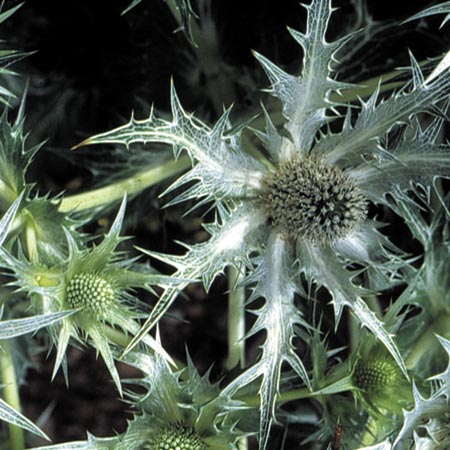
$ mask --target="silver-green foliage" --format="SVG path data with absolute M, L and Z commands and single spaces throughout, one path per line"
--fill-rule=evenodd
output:
M 172 196 L 167 206 L 188 202 L 194 209 L 206 205 L 215 210 L 215 219 L 204 227 L 209 237 L 203 243 L 187 245 L 185 254 L 175 256 L 143 249 L 141 254 L 156 258 L 176 268 L 171 277 L 162 276 L 116 248 L 124 241 L 120 234 L 125 215 L 126 196 L 103 241 L 93 246 L 70 215 L 57 210 L 61 199 L 35 195 L 24 174 L 38 148 L 27 150 L 23 133 L 23 105 L 17 121 L 10 126 L 7 111 L 0 117 L 0 245 L 0 264 L 7 272 L 18 292 L 7 291 L 3 305 L 9 317 L 0 323 L 0 339 L 10 339 L 45 327 L 56 352 L 54 375 L 61 366 L 67 378 L 66 351 L 70 343 L 93 345 L 101 355 L 120 394 L 123 386 L 114 362 L 119 358 L 143 371 L 143 378 L 134 382 L 146 389 L 143 395 L 129 394 L 134 414 L 126 432 L 116 436 L 44 447 L 48 449 L 156 449 L 179 445 L 198 450 L 234 450 L 245 436 L 257 435 L 260 450 L 268 449 L 273 423 L 286 417 L 305 421 L 306 412 L 282 413 L 277 405 L 297 390 L 322 408 L 315 433 L 308 438 L 325 445 L 330 438 L 348 448 L 404 450 L 414 441 L 416 448 L 430 448 L 432 441 L 446 444 L 450 368 L 435 370 L 440 347 L 435 343 L 432 353 L 424 345 L 450 316 L 449 287 L 448 198 L 438 194 L 431 209 L 432 190 L 438 178 L 450 174 L 450 150 L 439 140 L 446 120 L 450 88 L 449 53 L 427 74 L 410 53 L 409 81 L 386 97 L 379 85 L 369 96 L 349 104 L 339 99 L 341 93 L 352 93 L 356 86 L 338 80 L 340 55 L 359 37 L 353 32 L 331 41 L 326 38 L 333 11 L 332 0 L 314 0 L 308 5 L 305 31 L 288 30 L 303 52 L 301 67 L 293 75 L 258 52 L 254 54 L 270 81 L 269 94 L 281 103 L 283 128 L 276 125 L 274 108 L 261 107 L 265 126 L 251 130 L 252 118 L 231 123 L 232 109 L 226 109 L 213 126 L 184 110 L 172 82 L 171 91 L 171 117 L 152 112 L 146 120 L 132 119 L 119 128 L 91 137 L 81 144 L 169 144 L 176 158 L 186 151 L 192 166 L 165 191 Z M 200 377 L 189 358 L 186 370 L 179 370 L 158 339 L 148 335 L 190 282 L 201 282 L 206 289 L 230 266 L 242 274 L 239 288 L 244 289 L 247 310 L 256 317 L 245 338 L 265 333 L 259 356 L 226 384 L 209 384 L 209 373 Z M 314 304 L 324 291 L 333 304 L 335 330 L 341 325 L 345 308 L 371 333 L 355 332 L 362 342 L 352 342 L 348 358 L 343 361 L 338 350 L 329 351 Z M 369 213 L 369 206 L 401 216 L 424 251 L 422 265 L 410 258 L 381 232 L 382 224 Z M 407 287 L 384 312 L 370 309 L 368 300 L 403 283 Z M 134 287 L 152 291 L 153 284 L 162 288 L 155 307 L 148 313 L 134 295 Z M 2 401 L 0 418 L 43 435 Z M 190 1 L 169 2 L 181 15 L 180 22 L 189 35 Z M 15 317 L 14 301 L 25 298 L 27 317 Z M 447 11 L 445 3 L 413 18 Z M 343 436 L 333 436 L 335 427 L 345 423 Z M 449 356 L 449 340 L 438 338 Z M 428 358 L 431 373 L 418 364 Z
M 207 289 L 215 277 L 230 265 L 247 269 L 243 283 L 253 290 L 248 302 L 261 298 L 265 300 L 264 305 L 252 310 L 257 319 L 247 336 L 265 330 L 267 334 L 260 360 L 251 366 L 228 386 L 224 392 L 234 395 L 244 386 L 260 378 L 260 448 L 266 447 L 275 412 L 283 361 L 287 362 L 306 386 L 310 385 L 309 374 L 295 350 L 293 339 L 315 324 L 308 324 L 294 302 L 295 295 L 307 296 L 314 284 L 325 287 L 331 294 L 337 326 L 345 306 L 383 343 L 407 378 L 407 371 L 403 356 L 393 338 L 394 325 L 384 323 L 367 305 L 364 299 L 372 289 L 382 290 L 396 284 L 406 263 L 398 249 L 378 231 L 380 224 L 366 216 L 349 231 L 331 239 L 312 240 L 300 234 L 294 238 L 273 226 L 260 201 L 267 190 L 267 179 L 279 176 L 285 163 L 298 165 L 302 177 L 302 164 L 309 167 L 315 159 L 339 171 L 372 203 L 389 207 L 387 196 L 419 186 L 425 189 L 431 186 L 435 177 L 449 175 L 450 155 L 448 147 L 435 143 L 446 112 L 439 109 L 440 102 L 449 97 L 450 81 L 447 58 L 443 60 L 430 75 L 425 76 L 411 53 L 411 81 L 389 97 L 382 98 L 377 88 L 367 101 L 360 100 L 355 118 L 355 105 L 342 105 L 333 94 L 353 87 L 349 84 L 337 81 L 338 55 L 355 37 L 350 33 L 330 43 L 325 36 L 333 9 L 330 0 L 316 0 L 307 6 L 308 18 L 305 32 L 288 30 L 302 48 L 304 56 L 300 74 L 290 74 L 260 54 L 255 54 L 271 82 L 270 93 L 281 101 L 285 124 L 281 134 L 266 113 L 266 130 L 256 132 L 270 157 L 268 161 L 249 154 L 242 139 L 246 124 L 230 124 L 230 109 L 212 127 L 184 110 L 172 85 L 172 120 L 162 119 L 152 112 L 146 120 L 131 119 L 129 123 L 114 130 L 89 138 L 84 144 L 120 143 L 128 146 L 134 143 L 171 143 L 176 158 L 184 149 L 192 159 L 192 168 L 168 189 L 179 193 L 169 204 L 192 200 L 199 205 L 212 202 L 217 209 L 217 220 L 205 228 L 211 236 L 208 242 L 193 246 L 181 257 L 151 254 L 175 266 L 177 277 L 203 280 Z M 165 289 L 158 303 L 126 351 L 131 350 L 169 308 L 184 285 Z M 323 198 L 311 197 L 307 204 L 319 209 L 332 180 L 323 180 L 317 175 Z M 430 111 L 439 116 L 424 130 L 418 122 L 419 114 Z M 341 106 L 348 110 L 338 131 L 331 131 L 325 124 L 339 121 L 342 116 L 332 113 Z M 330 219 L 324 214 L 325 220 L 317 224 L 319 236 Z M 358 276 L 363 271 L 370 283 L 364 284 Z M 300 275 L 305 276 L 309 288 L 305 291 Z M 363 267 L 357 271 L 351 270 L 352 265 Z M 391 135 L 394 130 L 399 132 L 394 140 Z

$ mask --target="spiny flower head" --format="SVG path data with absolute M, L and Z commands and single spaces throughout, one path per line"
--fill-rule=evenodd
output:
M 344 173 L 336 166 L 328 165 L 319 159 L 310 158 L 304 161 L 294 159 L 282 163 L 277 170 L 264 178 L 265 188 L 260 195 L 261 206 L 272 226 L 287 239 L 294 242 L 298 239 L 315 244 L 329 245 L 351 234 L 358 225 L 366 219 L 368 200 L 364 195 Z
M 354 358 L 352 370 L 352 384 L 356 388 L 355 393 L 356 398 L 361 402 L 369 414 L 374 416 L 380 423 L 383 421 L 391 421 L 390 425 L 392 428 L 393 417 L 386 418 L 386 415 L 400 414 L 403 408 L 410 405 L 413 399 L 412 394 L 412 387 L 392 357 L 382 345 L 369 336 L 365 336 Z
M 123 361 L 141 370 L 144 375 L 142 379 L 135 379 L 131 382 L 145 390 L 145 394 L 138 394 L 133 391 L 128 391 L 129 401 L 134 410 L 134 418 L 130 420 L 126 431 L 118 436 L 106 438 L 89 437 L 85 447 L 94 450 L 237 450 L 238 439 L 250 435 L 245 429 L 254 425 L 253 411 L 240 402 L 234 400 L 223 394 L 217 384 L 211 384 L 209 380 L 210 375 L 209 371 L 202 376 L 198 373 L 189 357 L 187 367 L 183 370 L 174 372 L 160 355 L 151 356 L 137 352 L 131 352 L 124 356 Z
M 192 169 L 177 180 L 169 190 L 180 189 L 180 193 L 170 204 L 193 199 L 199 205 L 209 201 L 217 207 L 217 220 L 206 227 L 211 236 L 209 241 L 188 248 L 188 252 L 180 257 L 150 253 L 177 268 L 176 276 L 188 279 L 202 279 L 207 289 L 218 274 L 228 265 L 248 268 L 244 283 L 253 287 L 251 299 L 264 298 L 265 304 L 252 311 L 257 317 L 249 335 L 266 329 L 267 336 L 260 359 L 226 389 L 230 395 L 256 378 L 261 377 L 261 409 L 260 446 L 265 449 L 274 414 L 282 364 L 286 361 L 305 383 L 309 385 L 308 372 L 294 348 L 293 339 L 299 329 L 309 327 L 293 300 L 297 293 L 307 296 L 311 289 L 304 289 L 302 280 L 306 279 L 310 287 L 314 285 L 325 287 L 331 293 L 337 325 L 344 307 L 350 308 L 363 325 L 372 331 L 385 346 L 407 380 L 407 373 L 403 358 L 388 329 L 363 300 L 364 295 L 391 287 L 400 280 L 401 252 L 377 230 L 381 225 L 368 214 L 369 207 L 388 206 L 385 194 L 399 190 L 409 190 L 414 182 L 429 186 L 434 177 L 450 173 L 450 153 L 448 147 L 435 144 L 446 114 L 437 114 L 428 127 L 423 129 L 415 118 L 430 109 L 437 110 L 450 91 L 450 77 L 447 59 L 443 60 L 427 78 L 411 54 L 412 80 L 387 98 L 381 99 L 378 87 L 367 100 L 356 105 L 341 105 L 337 93 L 355 87 L 336 79 L 339 55 L 354 36 L 350 34 L 330 43 L 326 38 L 327 27 L 333 10 L 331 0 L 313 0 L 306 8 L 308 12 L 306 32 L 288 30 L 303 50 L 303 63 L 300 75 L 289 74 L 260 54 L 255 54 L 271 82 L 270 93 L 281 101 L 285 122 L 283 131 L 278 130 L 265 109 L 265 130 L 254 130 L 265 150 L 246 147 L 251 144 L 242 132 L 248 123 L 232 126 L 228 109 L 212 128 L 184 110 L 172 85 L 172 121 L 159 118 L 152 112 L 146 120 L 131 119 L 126 125 L 88 139 L 83 144 L 116 143 L 167 143 L 173 146 L 175 157 L 186 149 L 192 161 Z M 128 349 L 136 345 L 157 322 L 179 294 L 183 284 L 166 289 L 145 324 Z M 333 113 L 340 107 L 348 107 L 345 117 Z M 333 133 L 327 126 L 331 121 L 336 125 Z
M 68 255 L 57 264 L 47 267 L 40 263 L 27 261 L 22 253 L 17 259 L 4 249 L 0 252 L 0 264 L 11 269 L 21 290 L 29 294 L 33 310 L 37 313 L 50 315 L 72 310 L 72 315 L 63 316 L 59 323 L 48 328 L 52 343 L 58 347 L 54 371 L 54 375 L 62 363 L 65 364 L 65 352 L 71 338 L 84 342 L 91 340 L 103 358 L 120 392 L 120 378 L 115 368 L 112 348 L 120 341 L 116 329 L 121 330 L 125 339 L 128 333 L 135 334 L 139 328 L 137 319 L 143 316 L 139 303 L 128 291 L 138 287 L 151 290 L 150 285 L 162 282 L 163 278 L 146 266 L 134 271 L 135 259 L 125 259 L 116 250 L 117 245 L 123 240 L 119 234 L 125 211 L 125 198 L 109 232 L 101 243 L 91 248 L 80 247 L 71 234 L 67 232 Z M 151 336 L 147 336 L 144 341 L 154 350 L 162 353 L 169 359 L 161 347 Z
M 183 426 L 175 425 L 164 430 L 156 434 L 154 438 L 152 438 L 150 443 L 143 448 L 150 450 L 207 450 L 207 446 L 197 434 L 193 430 Z
M 103 318 L 107 316 L 109 310 L 117 300 L 115 290 L 110 281 L 95 273 L 91 273 L 81 272 L 73 277 L 70 281 L 67 287 L 67 302 L 72 308 L 79 309 L 90 315 Z

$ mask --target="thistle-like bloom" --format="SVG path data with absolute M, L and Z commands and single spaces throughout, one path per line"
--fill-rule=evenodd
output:
M 71 315 L 61 315 L 62 319 L 48 328 L 52 344 L 57 347 L 54 375 L 65 361 L 65 354 L 70 338 L 80 342 L 91 341 L 104 360 L 120 393 L 121 383 L 115 366 L 111 344 L 122 345 L 128 333 L 134 334 L 140 329 L 137 320 L 143 316 L 138 303 L 130 293 L 132 288 L 143 288 L 151 291 L 151 285 L 164 283 L 165 277 L 150 272 L 146 266 L 142 271 L 133 270 L 132 265 L 136 259 L 125 259 L 121 253 L 116 251 L 117 245 L 124 239 L 119 236 L 125 210 L 125 198 L 109 232 L 100 244 L 89 249 L 79 246 L 71 234 L 67 233 L 68 254 L 65 259 L 49 267 L 26 260 L 23 254 L 16 258 L 4 249 L 0 249 L 0 265 L 9 268 L 16 279 L 13 283 L 29 295 L 33 312 L 52 315 L 66 311 L 72 311 Z M 154 350 L 170 358 L 151 336 L 146 336 L 144 342 Z
M 392 357 L 382 345 L 370 338 L 365 339 L 354 359 L 352 370 L 352 383 L 355 388 L 356 399 L 362 403 L 364 410 L 378 423 L 378 431 L 382 432 L 384 427 L 391 431 L 395 423 L 395 414 L 398 420 L 403 409 L 411 406 L 413 399 L 411 386 Z
M 69 443 L 47 447 L 40 447 L 40 450 L 52 449 L 81 448 L 88 450 L 237 450 L 238 439 L 250 435 L 241 428 L 252 423 L 252 412 L 240 402 L 235 401 L 222 394 L 218 385 L 209 383 L 209 371 L 203 376 L 199 375 L 188 356 L 188 367 L 179 372 L 172 372 L 166 361 L 160 356 L 151 357 L 146 354 L 131 352 L 123 360 L 144 372 L 144 378 L 133 380 L 133 383 L 145 389 L 145 394 L 141 395 L 130 393 L 130 404 L 134 406 L 135 414 L 124 433 L 112 438 L 97 438 L 90 435 L 87 442 Z
M 88 139 L 82 144 L 152 142 L 172 144 L 176 156 L 185 149 L 193 161 L 193 168 L 174 183 L 171 190 L 190 184 L 171 203 L 194 200 L 199 204 L 213 202 L 218 212 L 218 221 L 205 227 L 211 236 L 207 242 L 190 247 L 184 256 L 153 255 L 177 267 L 177 277 L 203 279 L 206 288 L 228 264 L 248 268 L 245 282 L 253 285 L 252 299 L 265 298 L 265 305 L 254 311 L 257 318 L 250 335 L 266 329 L 267 335 L 260 360 L 240 376 L 226 391 L 231 394 L 244 385 L 261 376 L 261 409 L 260 446 L 265 449 L 270 425 L 273 419 L 282 363 L 286 361 L 307 384 L 307 371 L 294 349 L 293 340 L 298 326 L 307 326 L 294 302 L 294 294 L 305 293 L 301 280 L 302 273 L 309 283 L 325 287 L 331 293 L 337 324 L 345 306 L 349 307 L 364 325 L 381 340 L 406 376 L 406 369 L 402 357 L 389 332 L 362 299 L 369 289 L 380 290 L 393 285 L 400 262 L 395 247 L 377 230 L 380 225 L 368 213 L 370 205 L 387 205 L 385 194 L 396 189 L 409 189 L 412 182 L 430 183 L 434 177 L 449 173 L 450 155 L 448 148 L 434 144 L 443 120 L 437 117 L 425 131 L 414 118 L 429 108 L 439 114 L 439 104 L 450 92 L 449 64 L 444 59 L 426 79 L 411 54 L 412 81 L 386 99 L 380 99 L 377 89 L 367 102 L 361 101 L 358 115 L 354 117 L 355 105 L 349 106 L 345 118 L 332 115 L 333 108 L 345 106 L 336 101 L 339 91 L 353 87 L 334 78 L 339 53 L 353 36 L 346 36 L 334 42 L 328 42 L 325 37 L 332 10 L 331 0 L 313 0 L 309 7 L 306 33 L 288 30 L 305 51 L 301 75 L 290 75 L 261 55 L 255 54 L 272 83 L 271 94 L 281 100 L 286 129 L 281 134 L 265 111 L 267 129 L 255 132 L 269 157 L 257 157 L 248 150 L 242 133 L 247 124 L 231 127 L 228 109 L 212 128 L 184 110 L 172 88 L 172 120 L 168 121 L 151 114 L 148 119 L 140 121 L 133 118 L 124 126 Z M 166 290 L 130 348 L 138 342 L 168 309 L 182 288 L 182 284 Z M 339 132 L 331 132 L 325 125 L 331 121 L 342 124 Z M 364 272 L 370 284 L 364 285 L 360 275 Z M 360 267 L 357 273 L 350 267 Z

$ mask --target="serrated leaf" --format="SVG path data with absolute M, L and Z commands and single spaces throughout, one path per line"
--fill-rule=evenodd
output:
M 191 282 L 195 280 L 202 280 L 207 290 L 216 276 L 224 270 L 226 266 L 232 263 L 234 258 L 239 259 L 246 254 L 245 248 L 249 243 L 245 241 L 250 233 L 265 223 L 265 217 L 255 209 L 241 206 L 236 208 L 232 213 L 225 216 L 222 223 L 210 224 L 206 230 L 212 234 L 210 239 L 204 243 L 189 248 L 187 254 L 180 257 L 160 254 L 142 249 L 143 252 L 177 268 L 173 276 L 178 279 L 191 281 L 183 281 L 178 284 L 167 286 L 139 332 L 134 337 L 126 349 L 124 353 L 131 351 L 157 323 L 160 318 L 165 314 L 181 291 Z
M 40 315 L 27 318 L 15 319 L 0 321 L 0 340 L 13 338 L 25 334 L 30 333 L 42 328 L 58 322 L 64 318 L 74 314 L 76 310 L 65 311 Z
M 308 374 L 302 362 L 294 350 L 292 341 L 296 334 L 294 330 L 296 325 L 309 328 L 294 304 L 294 296 L 296 288 L 291 278 L 291 272 L 292 260 L 290 260 L 284 239 L 279 236 L 273 235 L 268 244 L 254 277 L 257 282 L 252 298 L 265 298 L 265 304 L 261 308 L 251 311 L 258 317 L 248 334 L 251 335 L 263 330 L 267 333 L 266 339 L 261 347 L 262 353 L 260 361 L 251 367 L 229 385 L 226 390 L 226 394 L 233 394 L 239 389 L 257 378 L 262 377 L 259 391 L 260 399 L 260 414 L 259 447 L 262 450 L 267 447 L 271 425 L 275 419 L 276 402 L 279 389 L 282 363 L 286 362 L 293 368 L 297 375 L 305 384 L 309 385 Z
M 318 0 L 312 2 L 309 6 L 305 6 L 308 11 L 307 28 L 305 33 L 289 29 L 292 36 L 302 47 L 304 51 L 303 65 L 300 77 L 290 75 L 261 55 L 255 54 L 264 69 L 272 84 L 270 92 L 283 102 L 283 114 L 288 121 L 286 127 L 293 140 L 294 148 L 284 150 L 288 154 L 282 155 L 282 159 L 291 158 L 297 152 L 308 153 L 311 147 L 317 131 L 326 121 L 326 109 L 333 105 L 329 98 L 331 91 L 337 91 L 351 86 L 331 79 L 331 63 L 336 54 L 348 40 L 350 36 L 341 39 L 335 42 L 327 42 L 325 38 L 326 31 L 332 11 L 331 0 Z
M 426 419 L 442 417 L 449 410 L 450 392 L 450 341 L 437 335 L 439 341 L 446 352 L 448 357 L 448 361 L 447 366 L 443 372 L 434 376 L 428 380 L 438 382 L 438 388 L 427 398 L 422 395 L 415 384 L 413 384 L 414 406 L 412 410 L 403 412 L 404 418 L 402 427 L 394 442 L 393 447 L 395 448 L 403 438 L 408 437 L 418 426 L 423 424 Z
M 386 348 L 393 357 L 407 379 L 409 380 L 409 377 L 403 357 L 393 339 L 392 335 L 388 333 L 382 321 L 378 319 L 374 313 L 361 298 L 358 298 L 349 305 L 350 307 L 362 325 L 366 327 L 384 344 Z
M 176 201 L 183 201 L 189 198 L 201 199 L 204 197 L 209 200 L 226 196 L 248 196 L 255 195 L 255 190 L 261 186 L 260 178 L 264 167 L 259 161 L 241 151 L 240 143 L 242 130 L 238 128 L 230 134 L 232 127 L 229 121 L 230 109 L 226 110 L 212 128 L 184 110 L 179 100 L 172 82 L 171 89 L 171 106 L 173 119 L 169 121 L 156 117 L 152 111 L 148 119 L 136 120 L 133 116 L 127 124 L 110 131 L 89 138 L 73 148 L 85 145 L 112 143 L 118 143 L 127 146 L 137 142 L 144 143 L 164 143 L 172 145 L 175 157 L 179 156 L 180 152 L 184 150 L 188 153 L 192 161 L 197 163 L 193 169 L 175 182 L 168 191 L 173 190 L 192 181 L 201 181 L 199 186 L 194 185 L 191 189 L 181 194 Z
M 447 98 L 450 88 L 450 72 L 445 61 L 438 65 L 436 75 L 432 78 L 428 77 L 420 86 L 415 86 L 408 92 L 402 91 L 392 95 L 387 99 L 379 100 L 379 90 L 375 91 L 367 102 L 361 101 L 361 110 L 354 125 L 344 129 L 341 133 L 325 137 L 314 147 L 314 151 L 322 155 L 326 155 L 327 161 L 334 164 L 340 161 L 347 163 L 360 164 L 363 155 L 368 154 L 377 159 L 386 155 L 384 149 L 378 145 L 378 140 L 397 124 L 403 123 L 419 113 L 430 109 L 441 101 Z M 416 69 L 412 63 L 417 83 L 419 76 Z
M 0 220 L 0 245 L 2 244 L 8 234 L 9 228 L 16 214 L 22 199 L 23 192 L 12 204 Z
M 432 6 L 423 10 L 407 19 L 406 22 L 415 20 L 433 15 L 439 14 L 443 14 L 447 13 L 447 15 L 442 22 L 441 27 L 450 19 L 450 1 L 448 1 L 443 3 Z
M 4 400 L 0 399 L 0 420 L 2 420 L 17 426 L 26 430 L 49 441 L 48 436 L 28 419 L 5 402 Z

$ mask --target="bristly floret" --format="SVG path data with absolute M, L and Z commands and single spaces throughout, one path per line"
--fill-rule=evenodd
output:
M 110 281 L 95 273 L 89 273 L 81 272 L 73 277 L 68 284 L 66 292 L 67 296 L 66 298 L 70 308 L 80 309 L 85 311 L 92 316 L 103 319 L 107 317 L 109 309 L 113 306 L 116 299 L 116 291 Z
M 377 231 L 381 225 L 367 215 L 368 206 L 388 205 L 385 194 L 410 189 L 413 182 L 429 186 L 435 177 L 450 173 L 449 147 L 435 144 L 445 116 L 439 112 L 439 103 L 447 97 L 450 90 L 449 64 L 443 60 L 428 77 L 424 76 L 418 63 L 411 54 L 412 81 L 386 99 L 380 101 L 378 89 L 367 101 L 361 101 L 359 113 L 353 113 L 356 105 L 348 105 L 348 112 L 344 120 L 330 114 L 337 105 L 331 101 L 331 94 L 348 86 L 332 78 L 336 54 L 351 37 L 346 36 L 335 42 L 328 42 L 325 37 L 332 10 L 331 0 L 313 0 L 309 6 L 306 33 L 291 30 L 291 34 L 305 51 L 301 75 L 290 75 L 261 55 L 256 55 L 272 83 L 271 92 L 282 102 L 288 136 L 278 131 L 266 113 L 266 131 L 256 131 L 270 157 L 268 162 L 243 148 L 242 131 L 246 124 L 231 127 L 228 109 L 212 128 L 184 111 L 172 85 L 172 121 L 159 118 L 152 113 L 148 119 L 140 121 L 133 118 L 124 126 L 88 139 L 83 144 L 153 142 L 172 144 L 176 156 L 185 149 L 193 161 L 193 168 L 172 185 L 182 191 L 171 203 L 188 200 L 213 202 L 218 212 L 216 222 L 205 227 L 212 237 L 206 242 L 190 247 L 183 257 L 152 254 L 177 268 L 175 276 L 180 279 L 202 279 L 207 287 L 229 265 L 248 268 L 244 283 L 254 288 L 247 304 L 262 298 L 265 303 L 253 311 L 257 318 L 249 333 L 267 332 L 260 360 L 230 384 L 226 392 L 232 395 L 243 386 L 261 377 L 260 448 L 266 448 L 271 424 L 274 419 L 282 366 L 286 361 L 307 386 L 308 372 L 295 349 L 294 340 L 308 325 L 294 302 L 296 294 L 305 294 L 302 274 L 312 290 L 313 285 L 324 287 L 331 293 L 337 326 L 344 307 L 350 308 L 354 314 L 384 345 L 407 379 L 407 372 L 403 357 L 393 339 L 392 330 L 367 306 L 363 296 L 395 286 L 401 279 L 399 272 L 404 265 L 401 252 Z M 158 303 L 128 349 L 132 349 L 157 322 L 170 306 L 186 283 L 165 289 Z M 418 126 L 415 116 L 430 109 L 437 116 L 425 130 Z M 340 131 L 333 133 L 323 126 L 332 119 Z
M 48 327 L 52 344 L 58 348 L 54 370 L 54 376 L 61 365 L 65 365 L 65 354 L 70 338 L 86 343 L 92 341 L 104 360 L 120 393 L 121 383 L 115 366 L 112 348 L 117 344 L 114 338 L 114 328 L 121 329 L 124 333 L 133 335 L 140 329 L 137 320 L 143 315 L 136 300 L 128 292 L 133 288 L 138 287 L 151 290 L 151 285 L 163 282 L 164 277 L 148 270 L 138 271 L 133 269 L 134 259 L 125 259 L 115 249 L 121 241 L 120 232 L 126 205 L 125 198 L 109 232 L 100 244 L 89 249 L 79 245 L 67 231 L 67 245 L 70 252 L 56 264 L 48 268 L 40 263 L 28 262 L 23 256 L 16 258 L 4 249 L 0 249 L 0 265 L 9 268 L 16 279 L 14 283 L 30 296 L 32 309 L 38 314 L 51 315 L 60 314 L 60 321 Z M 150 336 L 146 336 L 143 341 L 155 351 L 163 354 L 171 361 L 160 345 Z M 65 310 L 73 314 L 62 314 Z
M 293 242 L 297 240 L 310 243 L 331 245 L 338 240 L 350 235 L 355 228 L 367 218 L 367 200 L 365 196 L 343 172 L 337 167 L 328 165 L 319 159 L 310 158 L 302 161 L 295 159 L 282 163 L 276 171 L 263 180 L 266 188 L 260 196 L 262 206 L 271 224 L 281 234 Z
M 154 437 L 150 441 L 144 448 L 150 450 L 207 450 L 206 444 L 202 441 L 201 437 L 196 434 L 194 430 L 182 425 L 174 425 L 163 430 Z
M 206 372 L 203 376 L 198 373 L 188 354 L 188 366 L 182 371 L 172 372 L 166 361 L 158 355 L 153 356 L 137 352 L 130 352 L 124 358 L 124 362 L 137 368 L 144 374 L 144 378 L 132 380 L 142 393 L 129 392 L 130 402 L 133 407 L 134 416 L 128 423 L 127 431 L 113 437 L 105 438 L 90 436 L 88 442 L 77 443 L 93 450 L 238 450 L 238 443 L 240 438 L 249 436 L 253 433 L 247 431 L 247 427 L 255 427 L 257 416 L 256 411 L 251 409 L 243 403 L 233 400 L 222 392 L 217 384 L 213 384 L 209 381 L 210 371 Z M 41 450 L 51 450 L 52 446 Z

